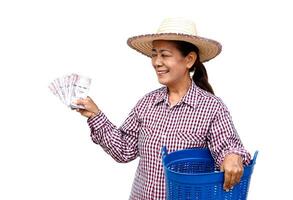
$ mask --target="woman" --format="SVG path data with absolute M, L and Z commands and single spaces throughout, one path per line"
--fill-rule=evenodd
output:
M 244 148 L 233 125 L 227 108 L 219 98 L 213 95 L 213 90 L 208 82 L 207 73 L 202 63 L 211 59 L 218 55 L 221 50 L 221 45 L 215 41 L 197 36 L 194 23 L 183 19 L 165 19 L 161 25 L 157 33 L 133 37 L 128 40 L 128 45 L 138 51 L 150 57 L 159 82 L 165 86 L 145 95 L 133 109 L 126 120 L 120 128 L 116 128 L 99 109 L 91 98 L 81 99 L 74 103 L 82 105 L 86 108 L 77 110 L 84 116 L 88 118 L 88 123 L 91 130 L 91 136 L 94 142 L 98 144 L 118 162 L 128 162 L 140 156 L 140 158 L 131 194 L 130 199 L 165 199 L 165 185 L 160 153 L 161 147 L 165 145 L 170 151 L 194 147 L 208 147 L 216 162 L 216 166 L 225 172 L 224 190 L 228 190 L 240 181 L 243 171 L 243 165 L 250 163 L 250 155 Z M 193 73 L 192 78 L 189 73 Z

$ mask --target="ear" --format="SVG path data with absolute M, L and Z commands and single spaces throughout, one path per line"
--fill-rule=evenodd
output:
M 189 70 L 193 65 L 195 62 L 197 58 L 197 54 L 196 53 L 192 51 L 193 52 L 191 52 L 185 57 L 186 61 L 186 65 Z

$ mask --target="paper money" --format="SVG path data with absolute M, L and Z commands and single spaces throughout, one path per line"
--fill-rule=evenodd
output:
M 49 88 L 51 92 L 61 100 L 64 104 L 73 109 L 80 108 L 84 108 L 83 106 L 74 104 L 72 102 L 77 99 L 83 99 L 87 97 L 89 90 L 91 82 L 91 79 L 87 77 L 76 74 L 69 74 L 71 75 L 66 75 L 62 77 L 58 78 L 54 80 L 49 84 Z

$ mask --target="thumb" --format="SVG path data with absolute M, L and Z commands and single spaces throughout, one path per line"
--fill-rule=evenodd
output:
M 72 103 L 76 104 L 77 105 L 83 105 L 84 104 L 83 99 L 74 99 Z
M 225 171 L 223 163 L 220 167 L 220 171 L 223 172 Z
M 93 99 L 89 96 L 85 97 L 90 100 L 91 100 Z

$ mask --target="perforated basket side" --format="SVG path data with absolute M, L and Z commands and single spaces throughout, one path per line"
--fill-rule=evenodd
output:
M 203 159 L 189 158 L 187 159 L 182 159 L 171 162 L 166 166 L 167 168 L 168 169 L 174 172 L 191 174 L 207 172 L 213 172 L 215 169 L 214 164 L 214 160 L 210 159 Z
M 233 189 L 228 192 L 223 190 L 224 174 L 225 173 L 214 170 L 214 162 L 210 154 L 201 149 L 198 153 L 196 149 L 190 149 L 186 150 L 182 150 L 166 154 L 163 158 L 163 164 L 166 181 L 166 188 L 167 200 L 187 200 L 191 199 L 200 200 L 202 199 L 207 200 L 244 200 L 247 198 L 249 187 L 251 177 L 258 153 L 256 150 L 254 157 L 249 166 L 245 166 L 243 175 L 239 184 L 235 185 Z

